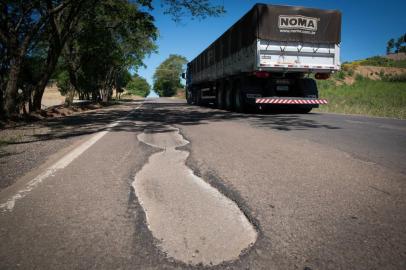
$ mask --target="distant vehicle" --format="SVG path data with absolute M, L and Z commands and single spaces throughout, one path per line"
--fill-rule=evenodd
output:
M 253 8 L 199 55 L 187 65 L 187 71 L 183 76 L 186 80 L 186 97 L 189 104 L 203 105 L 214 103 L 219 108 L 243 112 L 261 106 L 284 106 L 305 113 L 327 101 L 319 98 L 316 82 L 307 75 L 313 74 L 316 79 L 328 79 L 330 74 L 340 69 L 341 13 L 336 10 L 323 10 L 303 7 L 255 4 Z

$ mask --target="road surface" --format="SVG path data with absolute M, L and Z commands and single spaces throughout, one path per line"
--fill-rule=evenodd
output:
M 0 192 L 0 269 L 406 269 L 406 121 L 356 116 L 314 113 L 305 115 L 291 114 L 261 114 L 245 115 L 208 108 L 193 107 L 175 99 L 151 99 L 144 102 L 129 103 L 124 106 L 54 121 L 49 125 L 53 135 L 40 137 L 41 144 L 37 150 L 53 148 L 56 153 L 38 156 L 25 167 L 11 159 L 1 162 L 14 169 L 15 175 L 3 166 L 1 170 L 14 177 Z M 63 147 L 57 148 L 58 139 Z

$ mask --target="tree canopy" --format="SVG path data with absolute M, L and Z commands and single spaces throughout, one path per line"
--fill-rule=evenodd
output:
M 136 69 L 142 65 L 144 56 L 154 51 L 156 47 L 154 42 L 157 36 L 157 30 L 154 25 L 152 16 L 145 12 L 139 10 L 137 6 L 131 4 L 125 0 L 110 0 L 108 1 L 103 1 L 81 19 L 75 38 L 67 42 L 67 45 L 63 54 L 63 64 L 65 69 L 69 71 L 70 79 L 73 88 L 83 96 L 91 96 L 94 100 L 99 99 L 106 101 L 112 96 L 113 88 L 118 89 L 125 87 L 125 85 L 120 84 L 122 76 L 130 69 Z
M 221 5 L 212 5 L 209 0 L 162 0 L 161 4 L 164 8 L 164 13 L 170 15 L 174 21 L 180 21 L 182 17 L 189 16 L 193 19 L 193 18 L 204 19 L 208 16 L 219 16 L 225 13 L 224 7 Z
M 126 87 L 127 92 L 134 95 L 144 97 L 148 96 L 150 92 L 151 87 L 145 78 L 142 77 L 135 74 L 128 83 Z
M 180 77 L 183 70 L 183 66 L 187 63 L 187 59 L 183 56 L 179 55 L 171 55 L 159 65 L 156 70 L 153 77 L 154 83 L 153 89 L 161 96 L 167 97 L 175 95 L 177 93 L 177 89 L 184 87 L 181 83 Z
M 401 52 L 406 53 L 406 34 L 402 35 L 395 40 L 396 39 L 392 38 L 387 42 L 387 45 L 386 50 L 387 54 L 394 53 L 399 53 Z
M 0 0 L 0 116 L 8 116 L 18 113 L 18 88 L 23 90 L 24 102 L 28 102 L 30 110 L 37 110 L 41 108 L 41 100 L 46 86 L 51 78 L 57 79 L 62 91 L 66 93 L 78 93 L 84 98 L 109 100 L 113 88 L 120 89 L 125 86 L 128 70 L 136 70 L 143 65 L 143 58 L 156 50 L 155 41 L 158 35 L 154 20 L 150 13 L 153 8 L 152 0 L 22 0 Z M 162 0 L 161 4 L 165 13 L 177 21 L 186 16 L 193 18 L 203 19 L 208 16 L 217 16 L 224 13 L 224 7 L 213 5 L 207 0 Z

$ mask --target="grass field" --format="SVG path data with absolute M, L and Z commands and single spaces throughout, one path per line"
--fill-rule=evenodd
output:
M 406 119 L 406 82 L 375 81 L 367 79 L 358 79 L 354 84 L 350 85 L 345 84 L 338 86 L 335 85 L 333 81 L 318 81 L 319 93 L 321 98 L 325 98 L 329 100 L 329 104 L 320 106 L 319 111 L 339 113 L 366 115 L 384 117 L 388 117 L 400 119 Z
M 373 56 L 375 57 L 370 57 L 362 60 L 354 61 L 350 63 L 344 63 L 344 65 L 346 64 L 355 65 L 368 66 L 385 67 L 389 67 L 406 68 L 406 60 L 394 60 L 379 56 Z

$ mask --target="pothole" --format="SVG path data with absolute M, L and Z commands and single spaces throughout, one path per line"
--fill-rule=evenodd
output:
M 190 143 L 179 133 L 179 129 L 169 128 L 159 131 L 147 130 L 137 136 L 139 140 L 153 147 L 164 149 L 164 151 L 153 154 L 141 170 L 136 174 L 133 185 L 136 194 L 146 214 L 148 226 L 154 237 L 161 241 L 159 246 L 168 256 L 189 264 L 215 265 L 227 261 L 237 259 L 241 252 L 251 246 L 257 240 L 257 232 L 235 203 L 193 173 L 185 164 L 189 152 L 174 149 Z

